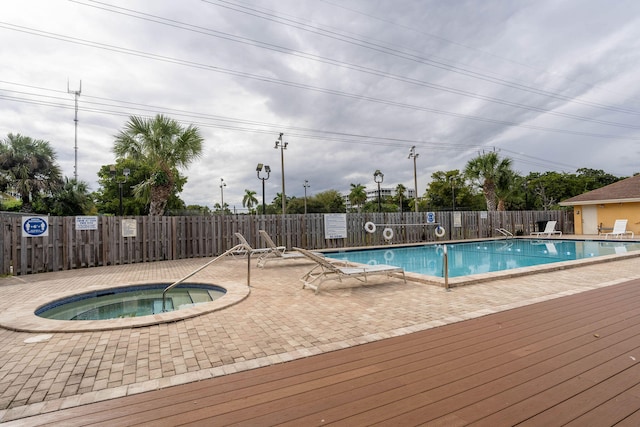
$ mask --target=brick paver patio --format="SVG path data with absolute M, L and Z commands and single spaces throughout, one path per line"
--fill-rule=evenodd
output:
M 298 278 L 313 266 L 302 260 L 272 262 L 264 269 L 251 268 L 251 289 L 246 288 L 247 260 L 227 259 L 200 272 L 190 280 L 214 283 L 240 291 L 249 291 L 234 304 L 211 313 L 163 324 L 113 330 L 77 332 L 39 332 L 37 318 L 33 324 L 34 332 L 21 332 L 0 328 L 0 422 L 110 398 L 128 395 L 305 357 L 311 355 L 417 331 L 545 300 L 640 278 L 640 263 L 636 257 L 605 263 L 514 278 L 499 279 L 485 283 L 456 288 L 449 292 L 432 285 L 373 277 L 367 287 L 355 282 L 328 285 L 326 291 L 318 295 L 302 289 Z M 64 293 L 109 287 L 120 284 L 177 280 L 205 263 L 202 258 L 178 261 L 105 267 L 0 279 L 0 313 L 15 312 L 40 300 Z M 12 323 L 5 318 L 0 324 Z

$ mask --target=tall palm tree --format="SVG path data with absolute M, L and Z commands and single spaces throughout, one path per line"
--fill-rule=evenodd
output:
M 367 198 L 366 190 L 364 186 L 360 183 L 356 184 L 350 183 L 351 189 L 349 196 L 349 200 L 353 206 L 357 207 L 358 212 L 360 212 L 362 205 L 366 202 Z
M 254 206 L 258 204 L 258 200 L 256 197 L 256 192 L 248 189 L 245 189 L 245 193 L 242 200 L 242 205 L 246 208 L 251 212 L 252 212 L 253 205 Z
M 53 193 L 62 186 L 62 173 L 56 162 L 56 155 L 49 142 L 42 140 L 35 140 L 30 137 L 9 133 L 6 139 L 0 142 L 0 191 L 11 189 L 19 195 L 22 202 L 22 211 L 31 212 L 31 204 L 34 199 L 44 193 Z
M 496 194 L 498 202 L 497 207 L 497 211 L 506 211 L 506 203 L 507 199 L 511 196 L 518 187 L 514 185 L 516 178 L 516 173 L 510 170 L 500 176 L 496 183 Z
M 489 152 L 472 159 L 468 162 L 465 168 L 465 175 L 483 189 L 488 211 L 496 211 L 497 193 L 498 186 L 504 183 L 507 175 L 511 174 L 511 165 L 512 161 L 508 158 L 500 159 L 497 152 Z
M 132 116 L 124 129 L 116 137 L 113 151 L 119 159 L 130 158 L 137 163 L 148 165 L 151 169 L 152 173 L 146 180 L 135 186 L 135 194 L 139 195 L 148 191 L 150 203 L 149 210 L 149 216 L 160 216 L 164 213 L 168 200 L 174 189 L 178 175 L 178 168 L 184 168 L 201 156 L 203 140 L 198 129 L 191 124 L 185 129 L 175 120 L 162 115 L 158 115 L 151 119 Z

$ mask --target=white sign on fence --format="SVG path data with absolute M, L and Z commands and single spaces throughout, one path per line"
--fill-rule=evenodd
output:
M 461 212 L 454 212 L 453 215 L 453 226 L 457 228 L 463 227 L 462 226 L 462 217 Z
M 347 238 L 347 229 L 346 214 L 324 214 L 324 223 L 325 239 Z
M 98 216 L 75 216 L 75 230 L 98 230 Z
M 137 221 L 134 219 L 122 219 L 121 221 L 121 225 L 122 237 L 136 237 L 137 235 Z
M 22 216 L 22 237 L 43 237 L 48 236 L 48 217 L 32 216 Z
M 435 213 L 433 212 L 427 212 L 427 223 L 432 224 L 436 222 L 435 219 Z

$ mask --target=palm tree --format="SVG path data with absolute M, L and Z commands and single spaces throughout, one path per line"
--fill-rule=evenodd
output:
M 245 189 L 245 195 L 243 196 L 242 203 L 243 207 L 247 208 L 251 213 L 252 211 L 253 206 L 257 205 L 258 204 L 258 200 L 256 197 L 256 192 L 248 189 Z
M 508 158 L 500 159 L 497 152 L 491 152 L 482 154 L 468 162 L 465 168 L 465 175 L 483 189 L 488 211 L 496 211 L 497 191 L 498 186 L 504 183 L 507 175 L 511 174 L 511 159 Z
M 63 186 L 53 195 L 51 205 L 49 209 L 51 213 L 59 216 L 82 215 L 89 214 L 94 206 L 93 201 L 86 182 L 66 177 Z
M 0 142 L 0 191 L 13 190 L 19 195 L 22 202 L 21 211 L 31 212 L 31 203 L 39 196 L 46 193 L 53 194 L 62 186 L 62 178 L 61 171 L 56 162 L 56 155 L 49 142 L 42 140 L 34 140 L 30 137 L 9 133 L 6 139 Z
M 175 188 L 176 180 L 179 175 L 177 168 L 184 168 L 201 155 L 202 151 L 203 140 L 198 129 L 191 124 L 185 129 L 175 120 L 159 114 L 152 119 L 131 116 L 124 130 L 117 134 L 113 151 L 119 159 L 130 158 L 137 163 L 149 166 L 152 172 L 146 180 L 135 186 L 135 195 L 140 195 L 148 191 L 150 203 L 149 210 L 149 216 L 160 216 L 164 213 L 167 203 Z
M 505 202 L 514 192 L 518 187 L 514 185 L 516 178 L 516 173 L 510 170 L 508 172 L 501 175 L 496 183 L 496 195 L 498 200 L 497 211 L 506 211 L 506 206 Z
M 358 212 L 360 212 L 362 205 L 366 202 L 367 198 L 366 190 L 364 186 L 360 183 L 356 184 L 351 183 L 351 190 L 349 194 L 349 200 L 353 206 L 357 207 Z
M 395 193 L 396 197 L 399 199 L 399 203 L 400 211 L 401 213 L 403 210 L 403 199 L 405 194 L 407 190 L 405 186 L 403 184 L 399 184 L 396 186 Z
M 222 205 L 218 202 L 214 204 L 214 212 L 218 214 L 231 214 L 231 212 L 227 203 L 224 203 L 224 205 Z

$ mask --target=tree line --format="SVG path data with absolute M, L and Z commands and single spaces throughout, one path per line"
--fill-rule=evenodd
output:
M 103 165 L 98 172 L 99 190 L 89 193 L 87 183 L 62 176 L 55 152 L 49 142 L 11 133 L 0 142 L 0 210 L 65 216 L 72 215 L 119 214 L 134 215 L 195 214 L 201 215 L 233 213 L 227 204 L 215 204 L 213 210 L 202 206 L 186 204 L 178 197 L 187 181 L 184 170 L 202 154 L 203 139 L 198 128 L 191 125 L 184 127 L 175 120 L 162 115 L 151 118 L 131 117 L 115 138 L 113 149 L 116 159 L 114 165 Z M 559 201 L 611 184 L 622 179 L 601 170 L 582 168 L 573 173 L 547 172 L 522 175 L 513 170 L 511 159 L 494 151 L 480 154 L 468 162 L 463 170 L 436 171 L 431 176 L 432 180 L 417 200 L 407 196 L 407 188 L 402 184 L 396 185 L 394 195 L 368 202 L 366 188 L 360 183 L 351 183 L 348 198 L 353 212 L 393 212 L 415 210 L 423 211 L 442 210 L 540 210 L 559 209 Z M 292 214 L 346 212 L 345 199 L 338 190 L 328 190 L 304 198 L 286 197 L 286 212 Z M 242 204 L 249 214 L 276 214 L 282 212 L 281 192 L 263 209 L 252 189 L 245 189 Z

